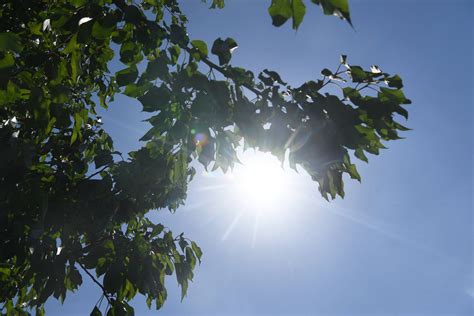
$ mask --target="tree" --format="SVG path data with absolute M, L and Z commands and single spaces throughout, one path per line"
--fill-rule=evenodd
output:
M 343 173 L 360 181 L 356 167 L 351 161 L 351 155 L 367 162 L 365 153 L 378 154 L 385 141 L 399 139 L 397 131 L 408 129 L 394 120 L 394 115 L 409 116 L 403 105 L 411 102 L 403 95 L 401 77 L 384 73 L 376 65 L 366 69 L 349 63 L 343 55 L 336 70 L 322 69 L 322 78 L 308 81 L 298 87 L 292 87 L 275 71 L 266 69 L 257 75 L 245 69 L 231 65 L 232 52 L 238 46 L 233 38 L 216 39 L 210 49 L 204 41 L 189 38 L 186 28 L 187 18 L 181 11 L 177 0 L 150 0 L 136 1 L 114 0 L 75 1 L 10 1 L 0 5 L 0 229 L 0 301 L 5 314 L 27 314 L 33 310 L 39 315 L 44 314 L 44 303 L 52 296 L 64 302 L 68 291 L 74 291 L 81 285 L 83 276 L 90 277 L 103 291 L 102 299 L 107 301 L 107 315 L 134 314 L 129 301 L 138 294 L 145 295 L 149 308 L 153 302 L 159 309 L 166 299 L 165 276 L 175 274 L 184 297 L 195 266 L 202 256 L 201 248 L 181 234 L 176 236 L 163 225 L 151 222 L 146 215 L 151 209 L 168 208 L 172 211 L 185 202 L 187 185 L 196 171 L 189 164 L 194 158 L 207 168 L 229 170 L 237 160 L 236 149 L 243 138 L 245 146 L 271 153 L 283 161 L 288 150 L 290 166 L 301 165 L 319 185 L 319 191 L 325 199 L 344 196 Z M 138 99 L 149 116 L 150 130 L 140 139 L 147 144 L 125 157 L 114 149 L 112 139 L 103 128 L 96 111 L 97 105 L 107 108 L 117 93 Z M 272 0 L 268 11 L 276 27 L 291 19 L 293 29 L 298 29 L 307 10 L 302 0 Z M 325 14 L 336 15 L 351 23 L 347 0 L 311 0 L 315 4 L 321 6 Z M 117 57 L 125 68 L 110 74 L 108 63 Z M 341 95 L 331 95 L 324 90 L 329 84 L 341 87 Z M 212 0 L 211 8 L 224 8 L 224 0 Z M 97 304 L 90 314 L 102 315 Z

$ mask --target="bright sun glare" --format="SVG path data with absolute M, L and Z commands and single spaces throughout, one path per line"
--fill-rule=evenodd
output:
M 238 154 L 240 163 L 236 163 L 231 171 L 219 177 L 214 176 L 217 181 L 208 187 L 202 187 L 201 190 L 207 190 L 226 189 L 219 192 L 218 203 L 228 209 L 229 212 L 221 212 L 222 216 L 231 213 L 231 218 L 221 240 L 227 240 L 238 226 L 245 227 L 246 232 L 250 234 L 252 248 L 256 245 L 257 239 L 265 243 L 266 238 L 285 229 L 294 222 L 294 217 L 289 217 L 294 211 L 295 201 L 306 201 L 307 195 L 302 195 L 301 191 L 306 189 L 301 180 L 307 183 L 308 178 L 301 169 L 297 172 L 289 167 L 287 162 L 283 167 L 281 163 L 274 155 L 251 150 L 247 150 Z M 212 173 L 207 176 L 213 177 Z
M 235 191 L 239 198 L 247 202 L 250 207 L 258 211 L 268 211 L 275 210 L 280 202 L 288 195 L 289 178 L 288 173 L 281 165 L 277 158 L 269 154 L 257 153 L 259 154 L 245 155 L 242 160 L 242 165 L 238 165 L 232 173 L 232 177 L 235 187 Z

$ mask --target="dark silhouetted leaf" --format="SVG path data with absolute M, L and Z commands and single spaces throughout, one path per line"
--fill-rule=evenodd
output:
M 169 90 L 166 86 L 162 85 L 159 87 L 154 86 L 143 96 L 137 99 L 142 103 L 143 107 L 143 111 L 150 112 L 158 111 L 163 108 L 169 103 L 171 95 Z
M 214 41 L 211 51 L 214 54 L 218 56 L 219 60 L 219 64 L 222 65 L 226 64 L 230 61 L 233 50 L 238 47 L 238 46 L 234 39 L 228 37 L 225 41 L 220 38 L 219 38 Z
M 137 67 L 134 65 L 127 68 L 121 70 L 116 73 L 116 80 L 118 85 L 120 86 L 124 86 L 134 82 L 138 76 L 138 71 Z

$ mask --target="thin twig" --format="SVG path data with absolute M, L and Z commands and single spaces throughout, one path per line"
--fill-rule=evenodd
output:
M 218 71 L 222 74 L 227 78 L 231 78 L 233 80 L 231 74 L 224 68 L 218 65 L 206 58 L 201 58 L 201 62 L 202 61 L 212 69 L 214 69 Z M 259 96 L 264 97 L 260 91 L 245 83 L 242 83 L 241 86 L 243 86 L 255 94 Z M 183 47 L 183 49 L 187 51 L 189 53 L 191 53 L 191 48 L 187 47 Z
M 369 85 L 370 87 L 370 83 L 367 83 L 367 84 L 356 90 L 359 91 L 360 91 L 368 87 Z
M 96 278 L 92 275 L 82 263 L 78 262 L 79 265 L 86 273 L 92 280 L 95 283 L 100 287 L 103 292 L 103 294 L 106 298 L 109 304 L 111 304 L 111 301 L 105 289 L 100 282 L 98 282 Z
M 103 171 L 111 166 L 111 164 L 108 164 L 96 172 L 92 174 L 86 178 L 84 179 L 87 180 L 88 180 L 92 178 L 98 174 L 99 174 Z M 122 158 L 123 160 L 123 157 Z

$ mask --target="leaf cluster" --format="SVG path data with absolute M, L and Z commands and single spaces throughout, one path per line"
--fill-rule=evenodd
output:
M 297 87 L 290 86 L 276 71 L 266 69 L 258 73 L 230 64 L 238 42 L 231 38 L 216 39 L 210 49 L 203 40 L 189 38 L 186 18 L 176 0 L 145 0 L 138 3 L 121 0 L 11 1 L 0 6 L 0 265 L 0 301 L 5 314 L 44 314 L 44 303 L 51 297 L 64 301 L 68 292 L 80 287 L 84 277 L 91 278 L 103 291 L 91 315 L 132 315 L 134 310 L 128 303 L 138 294 L 145 296 L 148 306 L 161 307 L 167 296 L 165 277 L 174 274 L 184 297 L 202 253 L 197 244 L 148 219 L 149 210 L 167 208 L 173 211 L 185 201 L 188 184 L 196 173 L 190 162 L 197 160 L 206 168 L 228 170 L 238 161 L 237 148 L 241 145 L 272 153 L 283 162 L 288 153 L 289 165 L 303 167 L 318 184 L 322 196 L 328 199 L 344 195 L 343 175 L 360 180 L 355 164 L 351 163 L 351 155 L 367 162 L 367 153 L 378 154 L 383 141 L 398 139 L 398 131 L 408 130 L 394 119 L 409 115 L 403 106 L 411 102 L 403 95 L 401 77 L 385 73 L 375 66 L 368 69 L 348 64 L 344 55 L 335 71 L 324 69 L 321 74 Z M 113 140 L 103 128 L 97 107 L 107 108 L 118 93 L 138 100 L 149 117 L 150 128 L 141 139 L 143 146 L 125 157 L 114 149 Z M 306 11 L 302 0 L 274 1 L 269 9 L 274 25 L 281 25 L 291 17 L 295 29 L 299 26 Z M 313 1 L 320 5 L 326 14 L 338 14 L 350 23 L 347 1 Z M 111 72 L 109 65 L 113 60 L 122 62 L 121 70 Z M 328 86 L 340 87 L 339 93 L 329 94 Z M 214 0 L 211 7 L 222 8 L 225 2 Z

